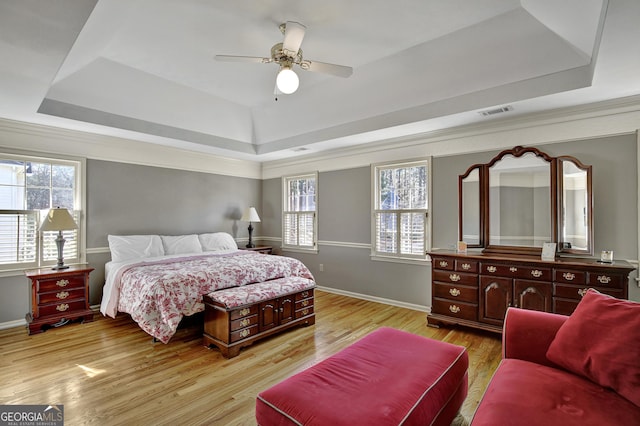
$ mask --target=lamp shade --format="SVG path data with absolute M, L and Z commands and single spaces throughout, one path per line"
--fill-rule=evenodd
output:
M 277 75 L 276 82 L 277 87 L 279 91 L 285 94 L 290 94 L 294 93 L 297 89 L 299 85 L 299 79 L 296 73 L 288 67 L 283 67 Z
M 76 223 L 71 215 L 67 209 L 61 208 L 53 208 L 49 210 L 49 211 L 42 224 L 40 229 L 43 231 L 59 231 L 77 229 L 78 227 Z
M 245 210 L 243 215 L 241 219 L 241 221 L 250 222 L 259 222 L 261 221 L 259 216 L 255 208 L 254 207 L 250 207 Z

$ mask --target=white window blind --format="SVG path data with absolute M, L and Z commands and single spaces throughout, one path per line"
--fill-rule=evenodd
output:
M 426 161 L 417 162 L 379 165 L 373 165 L 374 183 L 373 205 L 374 222 L 372 239 L 375 243 L 373 249 L 374 254 L 388 257 L 425 258 L 427 246 L 428 212 L 428 165 Z
M 314 173 L 313 175 L 307 175 L 283 178 L 283 198 L 284 202 L 283 211 L 283 234 L 282 239 L 283 243 L 283 247 L 296 248 L 307 250 L 316 249 L 317 223 L 316 217 L 317 201 L 316 195 L 317 185 L 317 177 Z

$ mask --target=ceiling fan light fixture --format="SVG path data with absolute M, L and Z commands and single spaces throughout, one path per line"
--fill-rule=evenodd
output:
M 282 67 L 277 76 L 276 80 L 276 84 L 279 91 L 284 94 L 292 94 L 298 89 L 299 85 L 299 79 L 296 73 L 289 67 Z

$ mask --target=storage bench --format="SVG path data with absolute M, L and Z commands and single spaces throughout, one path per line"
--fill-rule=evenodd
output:
M 265 282 L 230 288 L 213 292 L 204 296 L 205 309 L 203 342 L 206 347 L 217 346 L 226 359 L 237 356 L 241 348 L 249 345 L 257 340 L 299 325 L 311 325 L 315 323 L 314 300 L 314 281 L 300 277 L 286 277 Z
M 260 393 L 256 402 L 256 419 L 259 426 L 288 425 L 333 425 L 450 425 L 460 408 L 467 394 L 468 376 L 468 355 L 465 348 L 419 336 L 395 329 L 383 327 L 373 332 L 334 355 Z

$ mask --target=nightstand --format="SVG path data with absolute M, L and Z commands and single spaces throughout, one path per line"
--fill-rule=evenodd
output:
M 95 269 L 84 265 L 76 265 L 63 270 L 54 270 L 50 268 L 45 268 L 25 271 L 25 275 L 31 280 L 31 312 L 26 315 L 28 326 L 29 334 L 34 334 L 42 332 L 48 328 L 61 326 L 73 320 L 78 320 L 88 322 L 93 320 L 93 313 L 89 307 L 89 274 Z
M 264 254 L 272 254 L 273 252 L 273 247 L 269 246 L 258 246 L 251 248 L 243 247 L 239 248 L 243 250 L 255 251 Z

